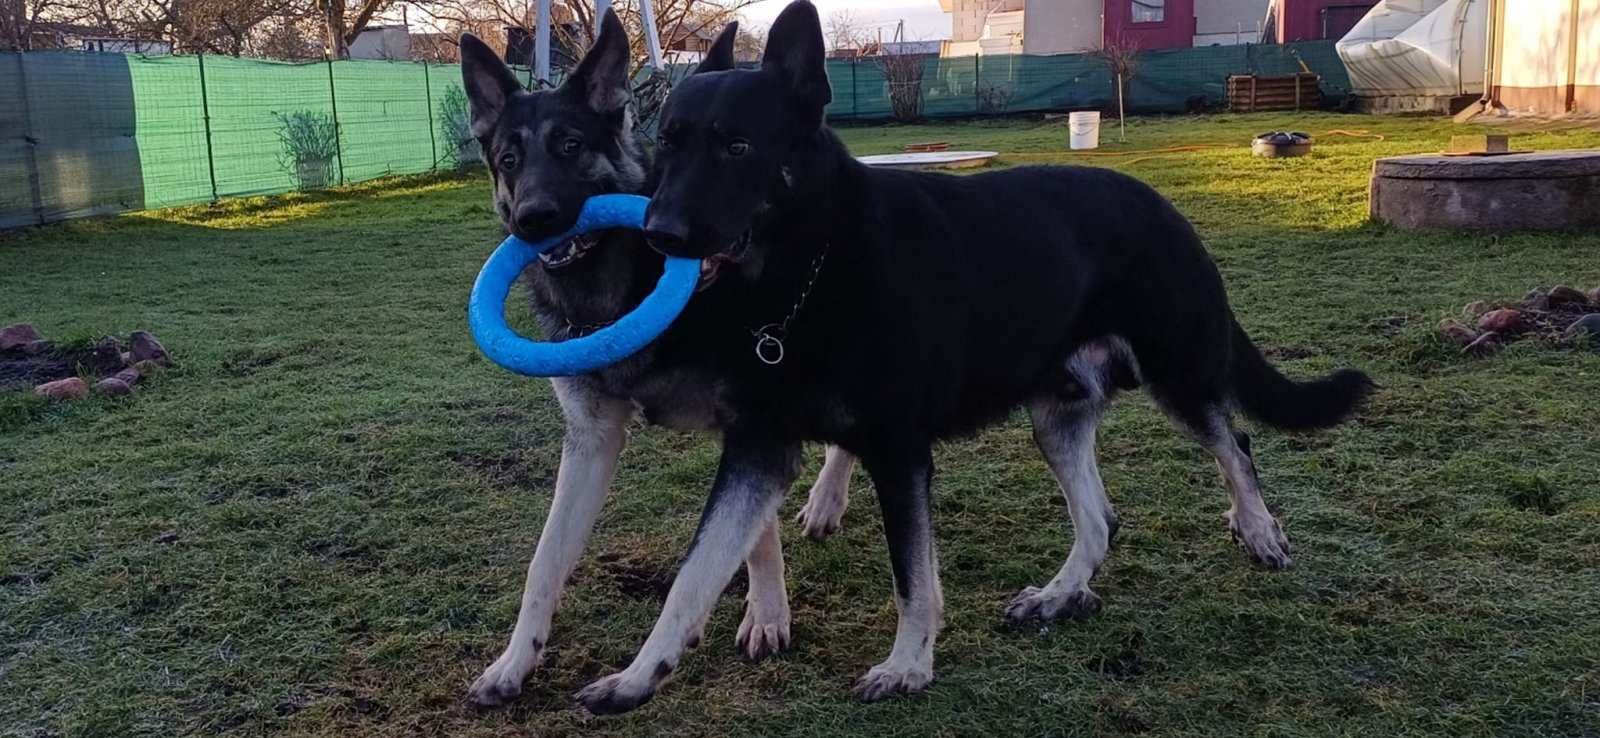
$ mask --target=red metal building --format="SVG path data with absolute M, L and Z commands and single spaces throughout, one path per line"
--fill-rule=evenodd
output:
M 1108 46 L 1128 43 L 1141 50 L 1184 48 L 1193 47 L 1196 31 L 1195 0 L 1109 0 L 1103 5 L 1104 43 Z
M 1269 41 L 1280 43 L 1299 41 L 1341 38 L 1377 3 L 1371 0 L 1275 0 L 1269 12 Z

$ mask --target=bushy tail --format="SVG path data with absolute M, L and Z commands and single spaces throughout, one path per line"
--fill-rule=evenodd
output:
M 1282 430 L 1307 431 L 1331 427 L 1344 421 L 1377 386 L 1366 373 L 1353 369 L 1342 369 L 1317 380 L 1301 382 L 1286 377 L 1269 363 L 1242 328 L 1235 323 L 1231 376 L 1233 393 L 1242 410 L 1257 421 Z

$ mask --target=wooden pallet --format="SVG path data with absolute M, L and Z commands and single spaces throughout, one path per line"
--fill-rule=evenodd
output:
M 1292 75 L 1279 76 L 1233 75 L 1227 79 L 1227 96 L 1230 112 L 1254 112 L 1314 109 L 1320 104 L 1320 75 L 1312 73 L 1300 73 Z

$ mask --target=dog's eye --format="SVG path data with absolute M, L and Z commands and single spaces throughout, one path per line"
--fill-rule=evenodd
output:
M 727 153 L 733 157 L 739 157 L 747 154 L 750 149 L 750 144 L 746 141 L 739 139 L 729 143 L 727 147 Z
M 672 149 L 672 141 L 665 134 L 657 138 L 657 149 L 660 151 L 666 151 Z
M 517 160 L 515 154 L 508 152 L 501 155 L 497 162 L 499 168 L 503 171 L 509 172 L 516 168 Z
M 577 153 L 582 147 L 582 142 L 578 139 L 574 137 L 567 137 L 560 143 L 560 152 L 564 155 L 571 155 Z

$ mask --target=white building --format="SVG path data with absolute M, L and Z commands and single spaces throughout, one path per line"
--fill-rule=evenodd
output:
M 409 60 L 411 56 L 410 36 L 406 26 L 398 24 L 376 25 L 366 27 L 350 45 L 349 50 L 351 59 Z
M 1078 53 L 1100 47 L 1106 38 L 1117 37 L 1146 39 L 1144 49 L 1237 44 L 1257 41 L 1266 15 L 1269 0 L 941 0 L 941 8 L 952 15 L 952 33 L 943 53 L 947 56 L 982 54 L 1049 54 Z M 1161 26 L 1160 33 L 1148 33 L 1155 26 Z

